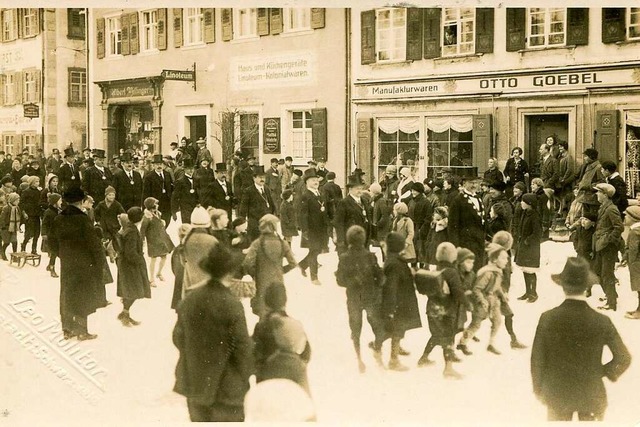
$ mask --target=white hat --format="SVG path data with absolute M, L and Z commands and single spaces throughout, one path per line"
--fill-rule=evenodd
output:
M 316 421 L 315 409 L 312 400 L 303 388 L 293 381 L 286 379 L 272 379 L 257 383 L 256 386 L 251 388 L 245 396 L 244 404 L 245 416 L 245 422 L 295 422 Z
M 211 226 L 211 219 L 206 209 L 198 205 L 192 212 L 190 220 L 192 227 L 206 228 Z

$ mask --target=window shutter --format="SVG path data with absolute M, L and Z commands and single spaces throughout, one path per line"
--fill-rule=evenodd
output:
M 357 152 L 357 167 L 361 169 L 368 176 L 373 176 L 373 120 L 370 118 L 357 118 L 357 145 L 358 143 Z
M 203 11 L 204 36 L 205 43 L 211 43 L 215 42 L 215 8 L 204 8 Z
M 44 149 L 44 139 L 42 134 L 37 134 L 35 135 L 36 141 L 36 149 Z
M 101 59 L 105 57 L 105 18 L 98 18 L 96 22 L 96 41 L 97 47 L 96 49 L 98 58 Z
M 324 28 L 325 26 L 325 9 L 323 8 L 311 8 L 311 28 L 313 29 L 317 29 Z
M 14 73 L 14 79 L 15 99 L 15 103 L 16 105 L 24 103 L 23 102 L 23 97 L 24 77 L 24 73 L 19 71 Z
M 423 37 L 422 32 L 423 28 L 422 19 L 422 9 L 416 8 L 407 8 L 406 37 L 406 60 L 422 60 L 422 41 Z
M 476 8 L 476 31 L 475 35 L 476 39 L 476 53 L 493 53 L 494 45 L 494 8 Z
M 603 16 L 602 19 L 602 43 L 613 43 L 625 40 L 626 32 L 626 8 L 603 8 L 602 11 Z
M 595 148 L 599 153 L 599 159 L 604 160 L 610 160 L 618 163 L 618 110 L 601 110 L 596 113 L 596 129 Z
M 5 105 L 4 92 L 4 87 L 6 79 L 6 75 L 2 74 L 0 74 L 0 105 Z
M 327 159 L 327 108 L 318 108 L 316 109 L 312 109 L 312 154 L 314 159 L 321 159 L 319 158 Z
M 269 26 L 269 8 L 257 8 L 257 34 L 260 36 L 270 35 Z
M 157 46 L 158 50 L 167 50 L 167 8 L 158 8 L 157 11 L 157 20 L 158 18 L 157 27 Z
M 38 103 L 42 101 L 41 89 L 42 83 L 42 72 L 39 68 L 37 71 L 36 69 L 34 73 L 35 85 L 35 98 L 34 103 Z
M 507 15 L 506 36 L 507 41 L 506 46 L 506 50 L 509 52 L 513 52 L 525 49 L 526 43 L 526 8 L 506 8 Z
M 14 142 L 15 140 L 14 147 L 15 153 L 21 153 L 24 147 L 24 135 L 15 135 L 14 133 Z
M 222 40 L 224 41 L 228 41 L 232 40 L 233 36 L 233 10 L 230 8 L 224 8 L 221 10 Z
M 4 21 L 4 13 L 6 13 L 2 10 L 0 10 L 0 23 L 1 25 Z M 8 40 L 4 40 L 4 32 L 1 28 L 0 31 L 0 42 L 3 42 Z
M 183 29 L 182 20 L 183 8 L 173 8 L 173 27 L 174 47 L 178 48 L 183 45 Z
M 270 31 L 271 35 L 276 35 L 282 33 L 283 29 L 283 24 L 282 9 L 278 8 L 271 8 L 269 12 L 270 16 Z
M 130 48 L 131 54 L 135 54 L 139 53 L 140 49 L 139 42 L 139 17 L 137 12 L 132 12 L 129 17 L 129 26 Z
M 120 17 L 121 31 L 121 51 L 122 55 L 131 55 L 130 40 L 130 14 L 124 14 Z
M 589 8 L 567 8 L 567 45 L 571 46 L 586 45 L 588 44 Z
M 35 36 L 39 34 L 40 34 L 40 30 L 41 26 L 40 22 L 41 18 L 40 12 L 41 14 L 41 9 L 36 9 L 36 11 L 34 21 L 35 31 L 34 29 L 33 35 Z
M 478 174 L 483 174 L 487 167 L 488 160 L 491 154 L 492 146 L 492 118 L 490 114 L 473 115 L 473 153 L 474 165 L 476 165 L 478 169 Z
M 442 13 L 440 8 L 424 8 L 424 59 L 431 59 L 441 57 L 441 15 Z
M 376 14 L 375 10 L 361 11 L 361 64 L 370 64 L 376 62 L 375 35 L 375 26 Z
M 16 34 L 17 38 L 22 38 L 23 36 L 23 21 L 22 19 L 24 10 L 21 8 L 16 8 L 18 9 L 13 9 L 14 12 L 13 17 L 14 27 Z

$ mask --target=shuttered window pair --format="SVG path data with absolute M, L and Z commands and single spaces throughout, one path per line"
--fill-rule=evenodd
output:
M 6 154 L 16 155 L 22 152 L 23 149 L 28 149 L 30 154 L 35 154 L 36 150 L 42 147 L 42 135 L 31 132 L 18 135 L 14 133 L 6 133 L 2 134 L 2 150 L 4 150 Z
M 40 101 L 41 83 L 41 70 L 33 69 L 24 69 L 26 70 L 2 74 L 0 76 L 0 105 L 13 105 L 27 103 L 36 103 Z
M 612 43 L 628 41 L 635 41 L 640 40 L 640 8 L 603 8 L 602 27 L 602 43 Z
M 137 12 L 125 13 L 117 17 L 97 18 L 96 23 L 96 50 L 98 59 L 107 56 L 132 55 L 144 51 L 167 50 L 167 9 L 161 8 Z
M 201 45 L 205 43 L 211 43 L 215 42 L 215 9 L 211 8 L 174 8 L 172 11 L 174 47 Z

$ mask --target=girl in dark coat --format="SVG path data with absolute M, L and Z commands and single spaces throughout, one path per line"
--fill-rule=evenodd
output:
M 298 236 L 295 211 L 293 204 L 293 191 L 290 189 L 285 189 L 282 195 L 282 202 L 280 208 L 280 212 L 281 226 L 284 239 L 291 245 L 292 237 Z
M 513 237 L 515 243 L 517 243 L 519 239 L 520 231 L 519 229 L 523 212 L 521 204 L 522 197 L 526 191 L 526 185 L 522 182 L 517 182 L 513 187 L 513 196 L 510 200 L 513 210 L 513 217 L 511 223 L 511 227 L 510 232 Z M 514 254 L 517 250 L 517 247 L 513 248 Z
M 140 234 L 144 243 L 145 239 L 147 243 L 148 256 L 150 257 L 149 274 L 151 281 L 150 286 L 155 287 L 154 277 L 161 281 L 165 281 L 162 272 L 166 262 L 166 256 L 174 250 L 174 245 L 167 233 L 165 227 L 165 223 L 161 218 L 161 214 L 158 210 L 159 200 L 149 196 L 144 202 L 145 209 L 140 230 Z M 159 263 L 157 273 L 155 272 L 156 262 L 159 257 Z
M 40 178 L 36 176 L 30 176 L 27 181 L 30 186 L 21 193 L 20 206 L 22 210 L 27 216 L 25 227 L 24 239 L 21 246 L 21 251 L 25 253 L 27 244 L 33 238 L 31 253 L 37 254 L 37 245 L 41 230 L 41 218 L 43 210 L 40 204 L 40 195 L 41 189 L 39 188 Z
M 143 219 L 143 213 L 141 208 L 137 207 L 131 207 L 127 213 L 128 224 L 123 225 L 123 229 L 119 231 L 121 244 L 118 249 L 117 266 L 118 266 L 117 295 L 122 298 L 123 306 L 123 311 L 117 316 L 124 326 L 140 325 L 140 322 L 133 320 L 130 316 L 129 311 L 136 299 L 151 297 L 150 285 L 147 273 L 147 268 L 143 252 L 143 247 L 142 238 L 138 229 Z
M 123 206 L 116 200 L 116 191 L 112 186 L 108 186 L 105 190 L 105 200 L 98 203 L 94 210 L 95 219 L 102 229 L 105 236 L 108 240 L 112 240 L 120 228 L 118 220 L 118 215 L 125 213 Z
M 178 305 L 182 298 L 182 291 L 184 276 L 183 239 L 188 235 L 191 229 L 191 224 L 182 224 L 178 230 L 178 235 L 179 243 L 172 253 L 171 262 L 172 271 L 175 277 L 173 294 L 171 304 L 171 308 L 177 311 Z
M 531 183 L 531 191 L 536 197 L 536 202 L 535 209 L 537 210 L 543 231 L 542 238 L 548 238 L 549 234 L 549 230 L 551 223 L 551 212 L 548 206 L 548 198 L 543 188 L 543 181 L 539 178 L 534 178 Z
M 49 173 L 46 177 L 44 184 L 44 187 L 41 192 L 40 204 L 43 209 L 47 209 L 48 205 L 49 205 L 48 200 L 48 195 L 52 193 L 62 194 L 62 190 L 60 190 L 58 186 L 59 182 L 58 176 L 53 174 L 54 173 Z
M 440 206 L 435 208 L 431 225 L 428 229 L 428 233 L 424 238 L 425 244 L 425 248 L 424 252 L 426 265 L 433 266 L 429 268 L 432 269 L 437 265 L 436 254 L 436 250 L 441 243 L 449 241 L 448 224 L 448 209 L 444 206 Z M 423 232 L 428 228 L 422 227 Z
M 61 212 L 62 202 L 61 195 L 56 193 L 48 193 L 48 207 L 44 213 L 43 217 L 41 230 L 42 238 L 42 252 L 46 252 L 49 253 L 49 261 L 46 270 L 50 272 L 51 277 L 55 278 L 59 277 L 55 270 L 55 262 L 58 255 L 48 246 L 48 236 L 55 217 Z
M 441 295 L 429 296 L 426 308 L 428 323 L 431 336 L 417 365 L 424 366 L 435 363 L 429 359 L 429 355 L 436 346 L 441 346 L 443 350 L 445 365 L 443 374 L 445 378 L 462 379 L 461 375 L 453 369 L 452 363 L 460 361 L 453 348 L 455 335 L 458 331 L 458 325 L 462 316 L 466 321 L 465 294 L 461 281 L 460 275 L 455 265 L 457 258 L 457 251 L 454 245 L 448 242 L 444 242 L 439 245 L 436 252 L 437 270 L 442 272 L 441 277 L 448 287 L 449 292 Z
M 7 197 L 7 203 L 2 210 L 0 217 L 0 232 L 2 236 L 2 259 L 7 261 L 6 253 L 6 249 L 11 244 L 13 252 L 17 253 L 17 237 L 20 226 L 26 218 L 26 217 L 19 205 L 20 197 L 17 193 L 10 193 Z
M 373 207 L 372 218 L 373 242 L 374 246 L 380 246 L 380 242 L 384 242 L 387 235 L 390 231 L 393 219 L 393 201 L 387 198 L 381 189 L 379 184 L 374 183 L 370 187 L 373 196 L 372 201 Z
M 531 303 L 535 302 L 539 298 L 536 291 L 537 283 L 537 278 L 536 274 L 540 266 L 540 246 L 543 233 L 542 229 L 542 225 L 537 209 L 536 211 L 537 197 L 535 194 L 528 193 L 523 196 L 521 203 L 523 210 L 523 216 L 521 221 L 518 247 L 515 258 L 516 264 L 521 267 L 524 276 L 526 292 L 518 300 L 526 300 Z
M 405 249 L 406 238 L 399 233 L 391 232 L 386 239 L 387 258 L 384 265 L 383 271 L 385 279 L 383 283 L 381 313 L 386 326 L 386 330 L 391 338 L 391 355 L 388 368 L 399 371 L 407 371 L 407 367 L 399 362 L 400 349 L 400 342 L 406 331 L 422 327 L 412 273 L 406 262 L 399 254 Z
M 494 235 L 500 231 L 507 231 L 508 227 L 507 217 L 508 213 L 505 208 L 503 204 L 493 204 L 490 209 L 490 217 L 486 224 L 486 240 L 491 241 Z

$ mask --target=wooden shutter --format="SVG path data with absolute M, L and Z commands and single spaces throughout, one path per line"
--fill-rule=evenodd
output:
M 22 20 L 23 14 L 23 9 L 21 8 L 16 8 L 18 9 L 13 9 L 14 13 L 13 14 L 14 29 L 15 29 L 16 38 L 22 38 L 23 36 L 23 24 Z
M 476 8 L 476 30 L 475 34 L 476 40 L 476 53 L 493 53 L 494 45 L 494 8 Z
M 599 153 L 599 161 L 608 160 L 618 163 L 618 111 L 616 110 L 601 110 L 596 113 L 596 129 L 595 148 Z
M 257 34 L 260 36 L 270 35 L 269 26 L 269 8 L 257 8 Z
M 205 43 L 211 43 L 215 42 L 215 8 L 204 8 L 203 11 L 204 39 Z
M 34 25 L 35 29 L 33 33 L 33 36 L 40 34 L 41 24 L 41 19 L 40 12 L 41 14 L 41 9 L 36 9 L 36 13 L 34 15 Z M 81 21 L 84 22 L 84 20 Z
M 228 41 L 232 40 L 233 36 L 233 9 L 229 8 L 223 8 L 221 11 L 222 41 Z
M 0 105 L 5 105 L 4 92 L 4 87 L 6 79 L 6 75 L 4 74 L 0 74 Z
M 130 48 L 131 54 L 135 54 L 139 53 L 140 49 L 139 42 L 139 16 L 137 12 L 132 12 L 129 17 L 129 26 Z
M 588 45 L 589 12 L 589 8 L 567 8 L 567 39 L 566 44 L 569 46 Z
M 613 43 L 625 40 L 626 34 L 626 8 L 602 8 L 602 43 Z
M 157 11 L 157 46 L 158 50 L 167 50 L 167 8 L 158 8 Z
M 183 18 L 183 8 L 173 8 L 173 29 L 174 47 L 178 48 L 182 46 L 184 42 L 183 39 L 183 26 L 182 22 Z
M 312 109 L 312 154 L 314 159 L 321 159 L 319 158 L 327 159 L 327 108 L 318 108 L 316 109 Z
M 478 169 L 478 174 L 483 174 L 487 167 L 488 159 L 490 158 L 492 149 L 492 116 L 489 114 L 473 115 L 473 153 L 474 165 L 476 165 Z
M 509 52 L 513 52 L 525 49 L 526 43 L 526 8 L 507 8 L 506 11 L 507 16 L 506 31 L 506 50 Z
M 313 29 L 317 29 L 324 28 L 325 26 L 325 9 L 323 8 L 311 8 L 311 28 Z
M 441 57 L 441 15 L 442 13 L 440 8 L 424 8 L 424 59 L 431 59 Z
M 270 18 L 270 31 L 271 35 L 276 35 L 282 33 L 283 29 L 283 18 L 282 13 L 283 13 L 282 9 L 278 8 L 271 8 L 269 12 Z
M 23 103 L 23 99 L 24 77 L 24 73 L 20 71 L 14 72 L 14 78 L 15 100 L 15 104 L 17 105 Z
M 121 31 L 121 51 L 122 55 L 131 55 L 130 38 L 130 14 L 124 14 L 120 17 Z
M 361 11 L 361 64 L 370 64 L 376 62 L 375 36 L 375 28 L 376 14 L 375 10 Z
M 98 18 L 96 21 L 96 41 L 97 47 L 96 49 L 98 58 L 101 59 L 105 57 L 105 18 Z
M 370 118 L 358 118 L 357 121 L 357 167 L 359 168 L 369 176 L 373 176 L 373 156 L 374 158 L 373 149 L 373 120 Z
M 37 103 L 42 101 L 42 72 L 39 68 L 37 71 L 36 69 L 34 73 L 35 85 L 35 102 Z
M 422 60 L 422 41 L 423 37 L 422 32 L 423 28 L 422 19 L 422 9 L 416 8 L 406 8 L 406 60 Z

